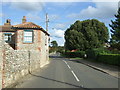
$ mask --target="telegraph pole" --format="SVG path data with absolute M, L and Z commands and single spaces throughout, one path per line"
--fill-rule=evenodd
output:
M 48 17 L 48 13 L 46 13 L 46 31 L 48 31 L 48 24 L 49 20 Z

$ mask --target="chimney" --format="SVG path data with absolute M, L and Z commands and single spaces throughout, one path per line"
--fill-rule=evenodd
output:
M 22 23 L 25 23 L 26 21 L 26 16 L 23 16 Z
M 11 25 L 11 21 L 12 20 L 8 19 L 7 18 L 6 23 L 3 24 L 5 25 Z

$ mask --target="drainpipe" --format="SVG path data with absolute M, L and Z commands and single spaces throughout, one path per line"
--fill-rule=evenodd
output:
M 28 71 L 30 75 L 31 74 L 30 69 L 30 50 L 28 50 L 28 55 L 29 63 L 28 61 L 29 65 Z

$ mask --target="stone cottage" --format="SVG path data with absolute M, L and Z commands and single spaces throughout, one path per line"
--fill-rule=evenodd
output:
M 31 22 L 27 22 L 26 18 L 27 17 L 23 16 L 22 23 L 17 25 L 11 25 L 11 20 L 9 19 L 6 20 L 6 24 L 5 22 L 4 25 L 0 26 L 0 81 L 0 88 L 8 87 L 15 83 L 19 79 L 30 72 L 31 72 L 41 67 L 42 67 L 48 63 L 49 57 L 49 36 L 48 32 L 44 30 L 41 26 L 34 24 L 36 23 Z
M 36 50 L 40 50 L 44 48 L 45 51 L 45 49 L 48 50 L 48 41 L 49 37 L 47 36 L 49 36 L 48 32 L 45 31 L 41 26 L 37 25 L 32 22 L 27 22 L 26 18 L 27 17 L 23 16 L 22 23 L 17 25 L 11 25 L 11 23 L 10 19 L 7 19 L 6 24 L 5 22 L 3 26 L 0 27 L 0 28 L 2 27 L 2 31 L 0 33 L 3 33 L 3 37 L 5 42 L 8 43 L 9 43 L 9 45 L 13 48 L 17 50 L 19 49 L 20 50 L 32 50 L 30 49 Z

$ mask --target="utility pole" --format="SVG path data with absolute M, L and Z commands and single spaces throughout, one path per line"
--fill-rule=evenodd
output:
M 120 7 L 120 0 L 118 3 L 118 10 Z
M 48 31 L 48 24 L 49 20 L 48 17 L 48 13 L 46 13 L 46 31 Z

